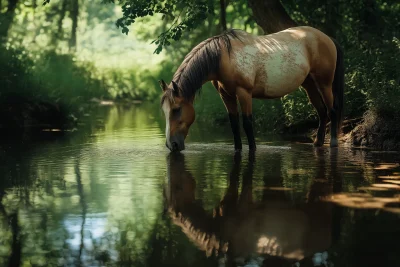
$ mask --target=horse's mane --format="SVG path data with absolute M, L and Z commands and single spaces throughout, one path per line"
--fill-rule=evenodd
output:
M 181 96 L 188 100 L 192 99 L 196 93 L 200 90 L 205 79 L 210 73 L 214 73 L 218 71 L 220 62 L 222 49 L 226 48 L 229 55 L 232 49 L 231 42 L 231 38 L 239 39 L 237 31 L 232 29 L 221 34 L 207 39 L 193 48 L 191 52 L 187 54 L 180 66 L 175 73 L 172 80 L 178 85 L 179 91 Z M 167 98 L 173 98 L 172 92 L 166 92 L 163 97 L 162 102 Z
M 213 225 L 212 219 L 207 217 L 200 219 L 201 222 L 192 219 L 196 218 L 185 217 L 185 215 L 181 213 L 176 213 L 173 209 L 169 209 L 169 213 L 173 223 L 181 228 L 183 233 L 201 250 L 206 252 L 210 254 L 215 252 L 217 253 L 221 251 L 226 252 L 228 246 L 227 242 L 221 240 L 219 236 L 212 229 Z M 206 226 L 205 223 L 209 223 Z M 206 256 L 212 256 L 208 255 Z

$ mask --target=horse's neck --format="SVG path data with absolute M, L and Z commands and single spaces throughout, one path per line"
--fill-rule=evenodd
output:
M 175 73 L 173 77 L 178 77 L 178 80 L 173 80 L 179 84 L 177 85 L 185 84 L 185 79 L 188 79 L 188 77 L 187 73 L 191 71 L 186 69 L 179 74 Z M 217 78 L 217 73 L 215 72 L 211 72 L 213 73 L 209 73 L 206 77 L 203 77 L 202 81 L 201 86 L 210 81 L 218 79 Z M 192 66 L 188 68 L 193 68 L 193 66 Z M 178 70 L 180 69 L 179 67 Z
M 200 52 L 200 54 L 191 56 L 193 57 L 185 59 L 176 72 L 173 79 L 184 92 L 188 94 L 194 96 L 197 91 L 207 82 L 213 80 L 217 78 L 218 67 L 215 62 L 216 59 L 220 60 L 219 56 L 215 55 L 211 57 L 207 54 Z
M 210 73 L 210 74 L 203 78 L 201 82 L 194 90 L 188 94 L 186 94 L 191 96 L 186 99 L 192 104 L 194 103 L 196 93 L 200 90 L 203 85 L 208 82 L 216 79 L 217 77 L 218 76 L 214 73 Z M 188 79 L 188 77 L 184 72 L 179 75 L 179 79 L 178 80 L 174 80 L 182 90 L 191 90 L 190 86 L 187 85 L 189 84 L 191 84 L 184 79 Z

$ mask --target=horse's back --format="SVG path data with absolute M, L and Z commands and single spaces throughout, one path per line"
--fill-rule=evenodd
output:
M 273 34 L 261 36 L 256 36 L 240 31 L 238 35 L 238 39 L 232 39 L 232 56 L 229 60 L 229 65 L 225 64 L 229 70 L 224 73 L 230 77 L 230 80 L 235 79 L 237 86 L 248 88 L 252 91 L 253 97 L 260 98 L 274 98 L 283 96 L 297 89 L 303 82 L 309 73 L 321 69 L 326 69 L 324 58 L 320 54 L 332 54 L 332 58 L 336 58 L 336 54 L 333 54 L 329 51 L 337 49 L 332 48 L 333 43 L 328 36 L 314 28 L 302 26 L 292 28 Z
M 307 52 L 307 55 L 310 67 L 310 73 L 318 75 L 323 75 L 332 76 L 331 78 L 333 79 L 334 72 L 336 65 L 336 60 L 337 54 L 336 47 L 332 39 L 327 35 L 319 30 L 312 27 L 306 26 L 301 26 L 297 27 L 290 28 L 281 32 L 280 36 L 284 38 L 285 35 L 289 35 L 294 41 L 302 44 Z M 268 35 L 267 36 L 271 37 L 276 34 Z

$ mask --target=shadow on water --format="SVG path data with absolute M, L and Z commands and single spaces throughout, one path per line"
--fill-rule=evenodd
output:
M 213 135 L 202 136 L 193 131 L 183 154 L 169 154 L 164 145 L 163 120 L 158 107 L 144 105 L 132 107 L 115 106 L 102 108 L 92 113 L 83 127 L 77 133 L 67 133 L 63 138 L 47 142 L 12 143 L 4 142 L 0 144 L 0 266 L 255 266 L 399 266 L 398 250 L 400 195 L 400 154 L 326 147 L 316 149 L 309 145 L 261 137 L 256 154 L 232 154 L 231 136 L 223 129 L 210 129 Z M 205 128 L 198 124 L 198 131 Z

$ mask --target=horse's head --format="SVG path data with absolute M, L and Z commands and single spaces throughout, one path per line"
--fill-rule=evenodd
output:
M 163 91 L 161 102 L 162 108 L 164 112 L 166 120 L 166 146 L 172 151 L 180 151 L 185 149 L 184 141 L 188 133 L 189 129 L 195 118 L 195 113 L 193 105 L 193 101 L 187 100 L 182 96 L 177 84 L 173 80 L 169 86 L 161 79 L 160 84 Z

